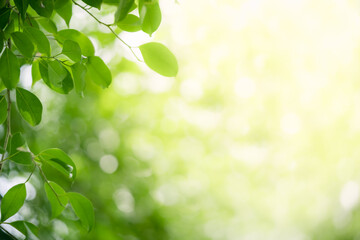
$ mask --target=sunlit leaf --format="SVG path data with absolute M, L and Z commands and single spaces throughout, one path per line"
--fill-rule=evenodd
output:
M 131 8 L 134 3 L 134 0 L 120 0 L 117 10 L 115 14 L 115 23 L 116 23 L 123 20 L 128 14 Z
M 141 4 L 139 7 L 139 11 L 140 19 L 142 27 L 142 30 L 147 33 L 151 36 L 158 28 L 160 26 L 161 20 L 161 11 L 158 3 L 156 2 L 157 3 L 147 4 Z
M 39 60 L 37 59 L 33 61 L 31 70 L 32 80 L 32 85 L 33 85 L 38 81 L 42 78 L 41 77 L 39 69 Z
M 74 41 L 78 43 L 81 49 L 82 54 L 85 56 L 90 56 L 94 55 L 95 51 L 94 47 L 92 43 L 87 36 L 80 32 L 76 30 L 72 29 L 65 29 L 60 31 L 55 35 L 55 36 L 58 41 L 63 44 L 66 40 L 70 40 Z
M 57 32 L 57 28 L 55 23 L 50 19 L 49 18 L 41 17 L 42 18 L 38 18 L 37 20 L 40 24 L 47 32 L 51 33 L 55 33 Z
M 152 42 L 141 45 L 139 48 L 141 52 L 145 62 L 148 66 L 156 72 L 164 76 L 171 77 L 173 77 L 177 75 L 178 69 L 178 65 L 177 61 L 175 57 L 168 48 L 163 45 L 164 44 L 153 42 Z
M 56 2 L 55 6 L 55 10 L 64 20 L 67 25 L 68 26 L 69 26 L 72 15 L 72 2 L 68 0 L 59 0 Z M 64 4 L 59 5 L 57 4 L 58 2 L 62 2 Z
M 12 51 L 7 48 L 6 48 L 0 58 L 0 77 L 5 86 L 9 89 L 14 89 L 19 81 L 20 71 L 20 66 L 17 58 L 12 52 Z
M 81 59 L 81 49 L 78 43 L 71 40 L 65 40 L 63 44 L 62 54 L 66 55 L 67 56 L 72 60 L 75 62 L 79 62 Z
M 27 35 L 28 34 L 26 34 L 22 32 L 13 32 L 11 35 L 11 37 L 14 43 L 20 52 L 20 53 L 29 58 L 33 58 L 32 57 L 34 50 L 34 46 L 33 44 Z
M 66 193 L 59 185 L 54 182 L 49 182 L 49 184 L 45 183 L 44 184 L 46 195 L 50 203 L 51 207 L 51 218 L 55 218 L 61 214 L 68 202 L 68 197 L 65 195 Z M 51 187 L 49 185 L 50 183 Z M 54 192 L 55 190 L 56 194 Z
M 89 56 L 86 64 L 87 68 L 87 71 L 86 78 L 91 80 L 98 85 L 104 88 L 107 88 L 110 84 L 112 82 L 112 78 L 111 73 L 109 69 L 100 57 L 96 56 Z
M 4 221 L 18 212 L 19 209 L 23 206 L 26 196 L 26 190 L 25 185 L 24 183 L 13 186 L 6 194 L 5 194 L 1 202 L 1 221 Z
M 83 226 L 87 231 L 91 231 L 93 227 L 95 218 L 94 216 L 94 212 L 92 203 L 87 198 L 80 194 L 75 192 L 69 192 L 67 194 L 69 198 L 70 203 L 75 213 L 79 218 Z
M 85 78 L 87 70 L 87 67 L 82 63 L 78 62 L 71 66 L 72 73 L 74 82 L 75 90 L 78 94 L 82 95 L 83 92 L 85 88 Z
M 121 29 L 128 32 L 135 32 L 141 30 L 141 24 L 140 20 L 137 16 L 130 14 L 128 14 L 124 20 L 117 22 L 117 26 Z
M 39 124 L 41 120 L 42 116 L 42 105 L 40 101 L 34 94 L 27 90 L 20 88 L 16 88 L 16 101 L 18 109 L 21 115 L 30 125 L 34 126 Z
M 24 32 L 29 36 L 33 43 L 35 43 L 36 46 L 39 52 L 42 53 L 47 54 L 45 55 L 50 56 L 51 53 L 49 40 L 47 38 L 43 32 L 36 28 L 32 27 L 24 27 Z

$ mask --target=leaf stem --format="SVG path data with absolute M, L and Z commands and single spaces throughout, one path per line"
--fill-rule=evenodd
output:
M 5 154 L 9 140 L 9 139 L 11 135 L 11 102 L 10 91 L 11 90 L 7 89 L 8 106 L 7 107 L 7 125 L 6 134 L 4 142 L 4 151 L 5 151 L 2 155 L 0 163 L 0 172 L 1 174 L 3 162 L 5 158 Z
M 126 46 L 127 46 L 132 53 L 139 62 L 143 62 L 142 61 L 135 53 L 133 49 L 134 47 L 133 47 L 128 44 L 111 28 L 111 24 L 108 24 L 101 21 L 96 17 L 87 9 L 83 6 L 79 4 L 74 0 L 72 0 L 73 3 L 84 10 L 85 11 L 95 20 L 100 24 L 106 27 L 113 33 L 115 37 L 119 40 Z

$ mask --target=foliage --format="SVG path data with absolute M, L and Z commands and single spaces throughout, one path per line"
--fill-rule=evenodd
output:
M 95 85 L 105 89 L 112 83 L 112 73 L 103 59 L 97 55 L 93 43 L 87 35 L 75 29 L 64 28 L 59 20 L 61 16 L 68 28 L 72 17 L 72 11 L 75 6 L 92 17 L 95 23 L 102 25 L 140 61 L 142 61 L 135 51 L 137 47 L 132 47 L 119 36 L 120 31 L 143 31 L 151 36 L 159 27 L 161 20 L 161 14 L 159 3 L 155 0 L 85 0 L 81 1 L 69 0 L 8 0 L 0 2 L 0 92 L 0 123 L 4 125 L 5 135 L 2 140 L 0 170 L 6 177 L 10 173 L 18 172 L 20 176 L 25 172 L 29 174 L 25 182 L 12 186 L 1 199 L 1 210 L 0 231 L 1 239 L 9 239 L 16 238 L 2 226 L 9 225 L 13 227 L 27 239 L 50 239 L 52 234 L 42 229 L 38 230 L 36 225 L 46 226 L 39 213 L 35 224 L 29 221 L 21 220 L 11 220 L 13 216 L 19 212 L 26 201 L 28 187 L 27 183 L 34 178 L 40 177 L 44 183 L 42 191 L 48 200 L 37 199 L 38 205 L 46 201 L 51 207 L 51 218 L 58 218 L 64 211 L 73 216 L 70 219 L 78 220 L 86 231 L 91 231 L 95 223 L 93 205 L 87 198 L 79 193 L 70 191 L 77 175 L 77 167 L 72 159 L 63 151 L 59 148 L 51 148 L 39 149 L 34 140 L 32 127 L 38 126 L 43 118 L 43 103 L 39 99 L 34 91 L 25 88 L 20 80 L 21 67 L 31 65 L 32 72 L 32 85 L 41 80 L 55 94 L 70 94 L 73 90 L 80 96 L 84 96 L 85 87 Z M 177 76 L 178 68 L 176 59 L 169 49 L 160 43 L 145 43 L 138 48 L 146 64 L 157 73 L 169 77 Z M 114 6 L 112 14 L 115 20 L 110 24 L 103 22 L 96 15 L 108 6 Z M 70 220 L 65 217 L 65 222 Z

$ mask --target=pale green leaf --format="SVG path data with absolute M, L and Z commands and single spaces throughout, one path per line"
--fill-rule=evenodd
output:
M 117 10 L 115 14 L 115 23 L 116 23 L 123 20 L 128 14 L 131 8 L 134 3 L 134 0 L 120 0 Z
M 160 25 L 161 21 L 161 11 L 158 3 L 156 2 L 157 3 L 148 4 L 144 4 L 140 6 L 139 7 L 139 11 L 140 19 L 142 27 L 142 30 L 150 35 L 157 30 Z
M 104 88 L 107 88 L 110 84 L 112 82 L 112 78 L 110 70 L 100 57 L 96 56 L 89 56 L 86 64 L 87 68 L 87 71 L 86 78 L 91 80 L 98 85 Z
M 117 26 L 121 29 L 128 32 L 135 32 L 141 30 L 141 24 L 140 20 L 137 16 L 130 14 L 128 14 L 124 20 L 117 22 Z
M 85 88 L 85 78 L 87 70 L 87 67 L 82 63 L 78 62 L 71 66 L 72 73 L 74 82 L 75 90 L 78 94 L 82 95 Z
M 76 30 L 72 29 L 66 29 L 59 31 L 55 36 L 58 41 L 62 44 L 66 41 L 64 40 L 70 40 L 74 41 L 78 43 L 81 49 L 82 54 L 85 56 L 90 56 L 94 55 L 95 51 L 94 47 L 92 43 L 87 36 L 80 32 Z

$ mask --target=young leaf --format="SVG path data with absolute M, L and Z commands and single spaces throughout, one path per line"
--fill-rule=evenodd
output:
M 89 56 L 86 64 L 87 68 L 87 71 L 86 78 L 91 80 L 98 85 L 104 88 L 107 88 L 110 84 L 112 80 L 112 78 L 111 73 L 109 69 L 100 57 L 96 56 Z
M 4 123 L 7 118 L 7 102 L 5 96 L 0 96 L 0 124 Z
M 23 183 L 21 184 L 16 185 L 9 190 L 4 196 L 1 203 L 1 221 L 4 221 L 18 212 L 19 209 L 23 206 L 26 196 L 26 191 L 25 184 Z
M 14 43 L 22 55 L 23 54 L 25 57 L 32 58 L 34 50 L 34 45 L 26 34 L 22 32 L 13 32 L 11 35 L 11 37 Z
M 72 29 L 66 29 L 59 31 L 55 36 L 58 41 L 63 44 L 66 40 L 70 40 L 74 41 L 78 43 L 81 49 L 82 54 L 85 56 L 93 56 L 95 52 L 94 47 L 92 43 L 87 36 L 80 32 L 76 30 Z
M 38 81 L 42 78 L 41 77 L 39 69 L 39 60 L 37 59 L 33 61 L 31 70 L 32 80 L 32 85 L 33 85 Z
M 35 126 L 39 124 L 41 120 L 42 114 L 42 105 L 40 101 L 34 94 L 27 90 L 20 88 L 16 88 L 16 101 L 18 109 L 21 115 L 30 125 Z
M 115 14 L 115 23 L 116 23 L 123 20 L 127 15 L 129 12 L 131 8 L 134 3 L 134 0 L 120 0 L 117 10 Z
M 30 4 L 33 9 L 41 16 L 49 18 L 51 17 L 54 7 L 54 0 L 30 0 Z
M 152 42 L 141 45 L 139 48 L 141 52 L 145 62 L 148 66 L 156 72 L 164 76 L 171 77 L 173 77 L 177 75 L 178 69 L 178 65 L 177 61 L 175 57 L 168 48 L 163 45 L 163 44 L 155 42 Z
M 158 28 L 161 22 L 161 11 L 158 3 L 156 2 L 157 3 L 148 4 L 144 4 L 141 6 L 139 6 L 139 11 L 140 19 L 142 26 L 142 30 L 147 33 L 151 36 L 153 32 L 155 32 Z
M 82 1 L 90 6 L 97 8 L 100 10 L 102 2 L 102 0 L 82 0 Z
M 51 187 L 46 183 L 44 183 L 44 187 L 45 189 L 46 195 L 50 203 L 52 212 L 51 217 L 51 218 L 55 218 L 61 214 L 68 202 L 68 197 L 65 195 L 66 193 L 59 185 L 54 182 L 50 182 L 48 183 L 52 186 Z M 55 191 L 57 195 L 55 195 L 54 191 Z
M 29 36 L 32 41 L 36 45 L 39 52 L 48 55 L 46 56 L 50 56 L 51 53 L 50 49 L 50 45 L 49 41 L 43 32 L 36 28 L 32 27 L 24 27 L 24 32 Z
M 68 197 L 69 197 L 70 203 L 71 205 L 74 210 L 75 214 L 80 218 L 81 223 L 86 230 L 90 232 L 93 227 L 95 218 L 94 215 L 94 211 L 92 203 L 87 198 L 80 194 L 75 192 L 71 192 L 67 193 Z
M 60 17 L 64 19 L 64 20 L 68 27 L 69 26 L 72 15 L 72 2 L 68 0 L 57 0 L 55 6 L 55 10 L 60 16 Z M 57 4 L 61 2 L 63 4 L 59 5 L 61 4 Z
M 33 239 L 32 236 L 33 235 L 37 236 L 35 237 L 39 237 L 38 234 L 38 227 L 31 223 L 26 221 L 15 221 L 8 224 L 10 225 L 26 236 L 26 240 L 29 239 Z
M 121 29 L 128 32 L 135 32 L 141 30 L 141 25 L 140 20 L 137 16 L 130 14 L 128 14 L 124 20 L 117 22 L 117 26 Z
M 76 176 L 76 167 L 74 163 L 68 155 L 59 149 L 48 149 L 38 154 L 39 158 L 42 163 L 42 168 L 45 174 L 48 179 L 55 182 L 65 188 L 69 188 Z
M 65 40 L 63 44 L 62 54 L 66 55 L 67 56 L 72 60 L 75 62 L 79 62 L 81 59 L 81 49 L 78 43 L 71 40 Z
M 51 19 L 43 17 L 39 17 L 37 20 L 40 24 L 47 32 L 51 33 L 55 33 L 57 32 L 57 28 L 55 24 Z
M 6 48 L 0 58 L 0 77 L 3 83 L 8 89 L 12 89 L 16 87 L 17 83 L 19 82 L 20 70 L 20 66 L 17 57 L 12 53 L 10 49 Z
M 81 95 L 82 95 L 85 88 L 85 77 L 87 70 L 86 66 L 82 63 L 78 62 L 71 66 L 71 67 L 74 83 L 76 92 Z
M 28 0 L 14 0 L 15 5 L 17 8 L 20 14 L 23 21 L 25 20 L 27 8 L 28 8 Z

